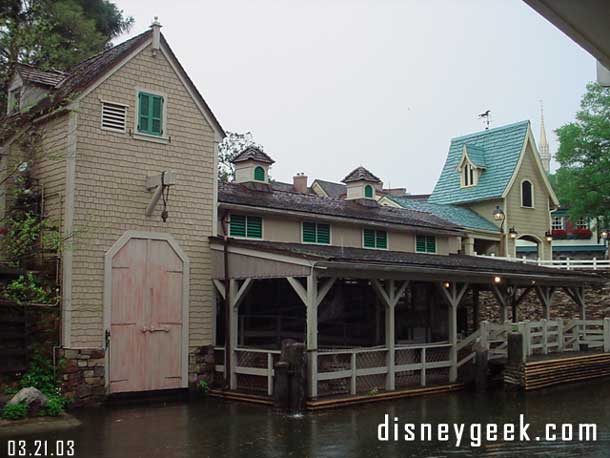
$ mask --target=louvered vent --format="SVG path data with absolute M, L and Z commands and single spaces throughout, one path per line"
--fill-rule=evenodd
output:
M 127 106 L 108 102 L 102 102 L 102 120 L 101 125 L 102 129 L 118 132 L 126 132 L 127 114 Z

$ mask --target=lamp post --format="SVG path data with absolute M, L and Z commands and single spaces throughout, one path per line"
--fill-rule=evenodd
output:
M 608 229 L 602 229 L 600 235 L 603 240 L 606 247 L 606 258 L 608 258 L 608 242 L 609 236 L 610 234 Z
M 506 257 L 506 247 L 504 233 L 504 224 L 506 216 L 498 204 L 493 212 L 493 216 L 495 220 L 500 222 L 500 255 Z

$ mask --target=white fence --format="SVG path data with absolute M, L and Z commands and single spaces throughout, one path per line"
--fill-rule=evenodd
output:
M 568 270 L 610 270 L 610 260 L 606 259 L 598 259 L 596 258 L 583 260 L 579 259 L 569 259 L 571 258 L 547 260 L 535 259 L 529 259 L 525 257 L 505 257 L 481 255 L 476 255 L 482 257 L 491 257 L 496 259 L 522 263 Z
M 504 323 L 491 323 L 485 321 L 481 323 L 481 342 L 489 349 L 489 359 L 507 358 L 507 348 L 508 332 L 520 332 L 523 336 L 523 357 L 559 352 L 589 350 L 610 352 L 610 317 L 602 320 L 555 320 L 525 321 L 517 323 L 512 323 L 508 321 Z

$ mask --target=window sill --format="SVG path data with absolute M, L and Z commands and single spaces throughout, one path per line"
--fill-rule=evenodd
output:
M 170 137 L 156 136 L 140 133 L 132 133 L 131 135 L 133 139 L 148 141 L 155 143 L 164 144 L 169 144 L 171 140 Z
M 521 205 L 521 208 L 526 209 L 533 210 L 536 208 L 533 206 L 530 207 Z

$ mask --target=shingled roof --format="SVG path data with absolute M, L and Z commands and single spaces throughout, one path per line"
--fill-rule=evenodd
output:
M 27 83 L 49 87 L 54 87 L 61 82 L 65 78 L 67 74 L 57 70 L 43 71 L 32 66 L 24 64 L 17 64 L 15 69 L 22 79 Z
M 361 166 L 359 166 L 346 176 L 341 182 L 346 183 L 357 181 L 367 181 L 377 183 L 381 183 L 381 180 L 365 168 Z
M 338 198 L 343 195 L 346 194 L 347 190 L 346 185 L 342 184 L 319 179 L 315 179 L 313 182 L 318 184 L 327 195 L 329 197 L 334 198 Z
M 313 215 L 325 215 L 331 217 L 339 217 L 384 224 L 396 224 L 413 226 L 423 231 L 440 232 L 447 232 L 457 235 L 462 233 L 459 228 L 446 221 L 431 214 L 408 209 L 388 207 L 365 207 L 353 201 L 323 197 L 313 194 L 293 193 L 274 190 L 265 192 L 252 189 L 242 184 L 230 183 L 219 184 L 218 200 L 222 204 L 232 204 L 236 205 L 298 212 Z
M 232 158 L 231 161 L 233 163 L 244 162 L 242 161 L 252 160 L 263 163 L 272 164 L 275 162 L 274 160 L 260 149 L 254 146 L 250 146 Z
M 387 270 L 409 269 L 414 272 L 426 274 L 444 271 L 443 277 L 439 277 L 439 281 L 449 279 L 448 274 L 463 279 L 467 275 L 478 276 L 501 275 L 529 282 L 540 279 L 562 284 L 568 283 L 581 285 L 588 283 L 602 284 L 608 282 L 604 277 L 589 273 L 538 266 L 515 261 L 498 260 L 490 257 L 484 257 L 452 254 L 448 255 L 436 255 L 419 253 L 369 249 L 329 245 L 320 245 L 252 240 L 234 240 L 230 244 L 269 252 L 287 255 L 316 261 L 316 265 L 331 268 L 335 266 L 342 269 L 350 268 L 372 270 L 376 268 Z M 211 241 L 222 239 L 211 237 Z
M 446 162 L 429 201 L 438 204 L 451 204 L 471 202 L 502 197 L 516 169 L 527 135 L 529 127 L 529 120 L 516 123 L 452 139 Z M 481 175 L 477 185 L 465 188 L 460 185 L 460 175 L 456 170 L 462 158 L 465 144 L 469 155 L 472 151 L 476 157 L 471 160 L 480 162 L 484 158 L 485 171 Z M 485 150 L 482 155 L 480 150 Z

